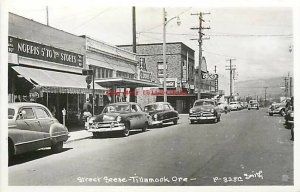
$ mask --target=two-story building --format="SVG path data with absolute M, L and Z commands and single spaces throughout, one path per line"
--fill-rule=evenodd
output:
M 197 95 L 194 92 L 195 87 L 194 84 L 194 66 L 195 62 L 194 57 L 194 50 L 189 47 L 181 42 L 176 42 L 172 43 L 166 43 L 166 66 L 167 72 L 166 76 L 167 92 L 167 100 L 178 112 L 183 113 L 187 113 L 190 108 L 195 100 Z M 162 43 L 155 43 L 151 44 L 138 44 L 136 47 L 137 60 L 139 61 L 139 66 L 142 71 L 146 71 L 151 73 L 151 80 L 155 82 L 163 83 L 163 47 Z M 139 95 L 138 100 L 145 101 L 142 103 L 147 103 L 155 101 L 163 101 L 163 88 L 162 86 L 158 89 L 146 89 L 149 94 L 145 94 Z M 121 48 L 132 52 L 132 45 L 117 45 Z M 145 88 L 143 90 L 139 92 L 144 92 Z

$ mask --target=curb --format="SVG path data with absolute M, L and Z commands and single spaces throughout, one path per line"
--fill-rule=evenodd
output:
M 65 144 L 72 143 L 72 142 L 86 139 L 92 138 L 94 136 L 85 136 L 87 137 L 76 138 L 78 139 L 67 140 L 65 143 Z

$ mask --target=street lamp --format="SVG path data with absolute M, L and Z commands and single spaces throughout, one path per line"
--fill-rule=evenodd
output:
M 164 102 L 167 102 L 167 95 L 166 78 L 166 25 L 172 20 L 176 18 L 177 18 L 177 25 L 179 26 L 181 23 L 179 16 L 176 16 L 168 20 L 167 21 L 165 8 L 163 8 L 163 78 L 164 76 L 163 84 L 164 100 Z

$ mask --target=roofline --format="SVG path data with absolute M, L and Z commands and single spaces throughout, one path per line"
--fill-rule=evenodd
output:
M 22 18 L 30 21 L 33 22 L 37 23 L 46 27 L 48 27 L 62 32 L 67 33 L 74 36 L 80 38 L 84 38 L 82 37 L 69 32 L 56 28 L 49 25 L 44 24 L 40 22 L 34 20 L 20 15 L 10 12 L 8 13 Z
M 182 42 L 168 42 L 170 43 L 166 43 L 166 45 L 171 44 L 180 44 L 186 47 L 192 51 L 195 52 L 195 50 L 194 50 Z M 151 43 L 147 44 L 147 43 L 145 44 L 138 44 L 135 46 L 139 46 L 152 45 L 161 45 L 164 43 Z M 122 47 L 131 47 L 134 45 L 130 44 L 126 44 L 128 45 L 117 45 L 115 46 Z

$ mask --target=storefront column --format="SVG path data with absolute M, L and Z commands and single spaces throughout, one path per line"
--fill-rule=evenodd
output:
M 130 88 L 130 102 L 136 102 L 136 95 L 135 94 L 136 88 Z
M 111 101 L 113 103 L 117 102 L 116 101 L 116 88 L 114 84 L 112 87 Z

